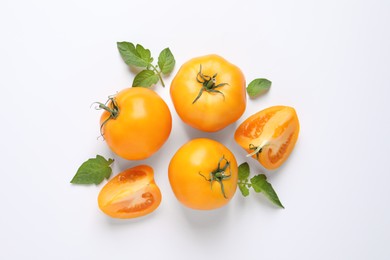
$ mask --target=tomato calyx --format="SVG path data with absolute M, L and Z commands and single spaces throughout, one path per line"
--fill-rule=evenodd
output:
M 206 176 L 205 176 L 199 172 L 199 176 L 200 174 L 206 181 L 210 182 L 210 186 L 212 190 L 212 185 L 214 181 L 218 182 L 219 183 L 221 187 L 221 191 L 224 198 L 227 199 L 227 197 L 225 193 L 223 181 L 230 178 L 231 174 L 230 161 L 227 160 L 223 155 L 219 161 L 216 169 L 214 170 L 210 173 L 210 177 L 208 180 Z M 221 168 L 221 164 L 224 160 L 226 164 L 222 167 Z M 229 174 L 227 176 L 226 172 L 227 168 L 229 170 Z
M 259 155 L 265 147 L 270 145 L 270 143 L 266 141 L 261 145 L 257 146 L 256 146 L 252 144 L 249 144 L 249 150 L 253 150 L 254 151 L 246 155 L 246 157 L 250 157 L 254 155 L 256 155 L 257 160 L 259 157 Z
M 211 93 L 218 93 L 222 95 L 225 100 L 225 95 L 220 91 L 215 89 L 229 84 L 227 83 L 221 83 L 217 85 L 216 84 L 216 78 L 218 73 L 216 73 L 212 76 L 202 74 L 202 66 L 200 63 L 200 69 L 198 73 L 196 78 L 197 82 L 202 84 L 202 86 L 197 96 L 192 103 L 193 104 L 200 98 L 204 91 Z
M 252 144 L 249 144 L 249 150 L 253 150 L 253 152 L 246 155 L 246 157 L 250 157 L 256 154 L 256 159 L 259 159 L 259 154 L 263 151 L 263 147 L 261 146 L 256 146 Z
M 93 104 L 97 104 L 99 105 L 95 108 L 98 110 L 100 110 L 102 109 L 108 112 L 109 113 L 109 117 L 101 124 L 100 129 L 101 136 L 105 135 L 104 134 L 102 131 L 104 126 L 108 121 L 112 119 L 116 119 L 118 117 L 120 110 L 115 98 L 115 96 L 109 96 L 107 101 L 104 104 L 100 102 L 96 102 Z
M 262 150 L 263 147 L 252 145 L 254 144 L 249 144 L 249 150 L 253 150 L 255 151 L 251 153 L 246 155 L 248 157 L 252 156 L 256 154 L 256 158 L 258 159 L 259 158 L 259 154 L 263 151 Z

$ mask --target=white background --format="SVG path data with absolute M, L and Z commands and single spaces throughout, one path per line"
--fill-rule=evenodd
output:
M 390 96 L 390 1 L 384 1 L 173 1 L 20 1 L 2 0 L 0 4 L 0 49 L 1 125 L 0 129 L 1 167 L 0 259 L 346 259 L 390 259 L 390 173 L 388 168 L 390 139 L 390 121 L 388 101 Z M 167 176 L 167 167 L 171 157 L 182 144 L 195 137 L 208 137 L 221 141 L 234 152 L 240 164 L 246 160 L 243 150 L 232 139 L 237 125 L 253 113 L 273 105 L 288 105 L 296 108 L 301 124 L 299 140 L 289 160 L 278 171 L 266 172 L 286 209 L 278 209 L 257 193 L 245 199 L 238 192 L 229 205 L 219 210 L 204 212 L 187 209 L 179 204 L 172 193 Z M 159 152 L 147 160 L 134 162 L 122 160 L 113 155 L 102 140 L 98 140 L 100 112 L 89 107 L 92 102 L 100 101 L 131 84 L 134 74 L 123 62 L 116 48 L 116 41 L 140 43 L 151 50 L 155 58 L 163 48 L 170 47 L 177 61 L 173 74 L 165 79 L 168 86 L 164 89 L 159 85 L 154 88 L 170 106 L 173 119 L 173 128 L 170 138 Z M 265 77 L 273 81 L 271 91 L 255 100 L 249 100 L 246 112 L 237 123 L 218 133 L 206 134 L 184 125 L 176 114 L 169 96 L 169 84 L 182 63 L 191 58 L 211 53 L 221 55 L 242 69 L 248 82 L 257 77 Z M 149 164 L 154 168 L 156 181 L 164 195 L 161 205 L 153 214 L 134 220 L 114 220 L 104 215 L 97 207 L 97 196 L 103 185 L 77 186 L 69 183 L 81 163 L 97 154 L 116 158 L 113 175 L 127 168 L 143 163 Z M 249 159 L 253 171 L 260 172 L 261 168 L 254 160 Z

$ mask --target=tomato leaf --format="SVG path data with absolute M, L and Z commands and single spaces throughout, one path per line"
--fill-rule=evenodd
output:
M 250 174 L 250 170 L 249 165 L 246 161 L 245 163 L 242 163 L 238 168 L 238 179 L 243 181 L 247 180 Z
M 258 78 L 249 83 L 248 88 L 247 86 L 247 91 L 250 97 L 255 97 L 264 93 L 270 89 L 272 82 L 264 78 Z
M 136 48 L 133 43 L 127 42 L 117 42 L 117 47 L 123 59 L 127 65 L 130 65 L 138 67 L 144 67 L 146 68 L 152 61 L 151 54 L 149 50 L 145 48 L 138 44 L 137 44 Z
M 279 199 L 271 184 L 267 180 L 266 176 L 264 174 L 260 174 L 253 177 L 248 181 L 250 173 L 250 169 L 249 164 L 245 162 L 241 164 L 238 168 L 238 187 L 244 197 L 246 197 L 250 194 L 249 189 L 252 187 L 254 191 L 258 193 L 262 193 L 272 202 L 276 205 L 280 207 L 284 208 Z
M 166 48 L 160 52 L 158 59 L 158 65 L 153 65 L 152 63 L 154 59 L 151 57 L 151 53 L 149 49 L 145 49 L 142 45 L 138 44 L 136 46 L 130 42 L 117 42 L 117 47 L 122 57 L 126 64 L 146 69 L 137 74 L 133 82 L 133 87 L 136 86 L 149 87 L 154 84 L 155 84 L 160 80 L 163 87 L 165 86 L 162 76 L 171 73 L 175 65 L 175 60 L 172 53 L 169 48 Z
M 175 61 L 174 57 L 169 48 L 166 48 L 160 52 L 158 59 L 158 65 L 160 68 L 161 72 L 165 75 L 171 73 L 175 65 Z
M 264 174 L 260 174 L 251 178 L 250 181 L 255 192 L 259 193 L 260 192 L 264 194 L 271 202 L 280 207 L 284 208 L 284 207 L 281 203 L 275 191 L 272 186 L 267 180 L 266 176 Z
M 244 197 L 248 196 L 249 194 L 249 189 L 250 185 L 248 182 L 248 178 L 250 174 L 250 169 L 248 163 L 244 162 L 246 163 L 242 163 L 238 168 L 238 185 L 239 189 Z
M 149 64 L 153 61 L 153 58 L 151 57 L 151 53 L 149 49 L 145 49 L 142 45 L 138 44 L 136 46 L 136 50 L 140 58 L 142 59 Z
M 135 76 L 132 86 L 135 87 L 149 87 L 155 84 L 159 81 L 159 79 L 158 75 L 154 72 L 150 70 L 143 70 Z
M 244 197 L 247 197 L 249 194 L 249 189 L 247 185 L 243 184 L 240 184 L 239 182 L 238 186 L 241 193 Z
M 99 184 L 105 179 L 109 179 L 112 172 L 112 170 L 110 166 L 114 160 L 110 159 L 106 160 L 103 156 L 97 155 L 96 158 L 90 158 L 80 166 L 72 180 L 70 182 L 74 184 Z

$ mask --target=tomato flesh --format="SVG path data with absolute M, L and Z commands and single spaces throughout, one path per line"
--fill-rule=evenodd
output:
M 153 175 L 153 170 L 150 166 L 142 165 L 123 171 L 107 183 L 99 193 L 98 202 L 100 209 L 106 214 L 115 218 L 133 218 L 146 215 L 154 211 L 159 205 L 161 201 L 161 193 L 158 187 L 155 183 Z
M 294 108 L 285 106 L 274 106 L 261 111 L 251 116 L 242 123 L 237 129 L 235 133 L 235 141 L 263 165 L 266 169 L 275 169 L 282 165 L 286 161 L 293 149 L 297 140 L 299 133 L 299 121 Z

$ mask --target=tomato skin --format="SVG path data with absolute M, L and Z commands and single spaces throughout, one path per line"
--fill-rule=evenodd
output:
M 202 138 L 198 138 L 190 141 L 182 146 L 171 159 L 168 170 L 169 179 L 171 187 L 177 199 L 184 205 L 192 209 L 205 210 L 209 210 L 219 208 L 227 204 L 235 194 L 237 186 L 238 174 L 237 162 L 233 154 L 225 146 L 218 142 L 210 139 Z M 226 174 L 231 175 L 229 179 L 222 180 L 224 189 L 225 197 L 222 192 L 220 183 L 216 181 L 210 182 L 205 180 L 210 178 L 210 173 L 217 168 L 218 164 L 222 157 L 226 158 L 230 163 L 230 169 L 226 168 Z M 227 162 L 222 160 L 221 167 Z
M 113 152 L 125 159 L 132 160 L 138 160 L 145 159 L 149 157 L 161 148 L 168 138 L 170 134 L 172 126 L 171 114 L 168 107 L 161 97 L 153 91 L 142 87 L 132 87 L 121 91 L 114 97 L 119 107 L 119 114 L 117 118 L 108 120 L 105 124 L 106 119 L 110 116 L 109 112 L 104 111 L 101 117 L 100 124 L 104 124 L 102 130 L 106 142 Z
M 182 65 L 171 83 L 170 92 L 174 106 L 180 118 L 189 125 L 197 129 L 208 132 L 214 132 L 222 129 L 238 120 L 244 112 L 246 107 L 246 88 L 245 77 L 240 69 L 223 58 L 213 54 L 192 59 Z M 217 73 L 215 85 L 226 83 L 228 84 L 215 89 L 222 92 L 223 94 L 204 91 L 198 100 L 194 104 L 193 102 L 198 95 L 203 85 L 197 81 L 197 77 L 200 70 L 200 66 L 202 66 L 202 74 L 212 76 Z
M 161 191 L 155 183 L 153 169 L 149 166 L 145 165 L 141 165 L 126 170 L 120 173 L 107 183 L 100 192 L 98 198 L 98 204 L 100 209 L 106 214 L 114 218 L 120 218 L 124 219 L 129 218 L 134 218 L 146 215 L 154 211 L 159 205 L 161 201 Z
M 286 106 L 274 106 L 265 109 L 254 114 L 245 120 L 237 129 L 234 137 L 237 143 L 250 154 L 254 152 L 255 147 L 263 147 L 261 152 L 252 156 L 255 159 L 267 169 L 275 169 L 281 166 L 287 159 L 291 153 L 295 145 L 298 138 L 300 127 L 298 117 L 294 108 Z

